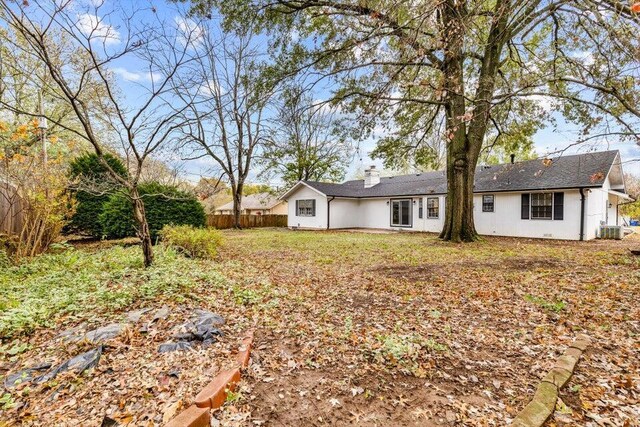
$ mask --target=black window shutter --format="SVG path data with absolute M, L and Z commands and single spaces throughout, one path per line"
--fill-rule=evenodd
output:
M 524 192 L 521 196 L 521 219 L 529 219 L 530 217 L 530 194 Z
M 312 199 L 312 216 L 315 216 L 316 212 L 316 200 L 314 199 Z
M 562 192 L 558 192 L 554 193 L 554 212 L 553 219 L 556 220 L 563 220 L 563 214 L 564 208 L 563 210 L 564 202 L 564 193 Z
M 298 206 L 299 200 L 296 200 L 295 203 L 295 216 L 298 216 L 299 214 L 299 204 Z

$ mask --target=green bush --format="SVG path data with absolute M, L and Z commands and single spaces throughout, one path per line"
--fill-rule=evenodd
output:
M 218 246 L 222 243 L 222 234 L 216 229 L 197 228 L 187 225 L 173 226 L 167 225 L 161 230 L 160 234 L 163 243 L 178 250 L 183 253 L 192 258 L 199 258 L 210 259 L 216 256 Z
M 84 233 L 96 237 L 101 237 L 103 233 L 99 217 L 103 210 L 104 205 L 115 190 L 113 183 L 113 179 L 106 168 L 99 160 L 98 156 L 94 153 L 88 153 L 73 160 L 69 169 L 69 176 L 70 180 L 79 182 L 80 189 L 73 192 L 77 203 L 75 212 L 66 227 L 66 231 Z M 126 177 L 127 173 L 126 168 L 120 159 L 110 154 L 105 154 L 104 158 L 111 168 L 122 177 Z M 100 194 L 83 190 L 88 184 L 97 186 Z
M 144 202 L 146 215 L 152 237 L 155 241 L 164 225 L 190 225 L 194 227 L 204 227 L 206 220 L 204 209 L 196 197 L 173 186 L 164 185 L 154 182 L 139 184 L 139 192 Z M 99 218 L 104 235 L 110 238 L 121 238 L 135 236 L 136 225 L 133 215 L 133 204 L 129 197 L 121 191 L 112 195 L 105 204 Z

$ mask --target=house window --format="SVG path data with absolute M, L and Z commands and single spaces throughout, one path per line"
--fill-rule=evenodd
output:
M 296 208 L 297 216 L 304 217 L 314 217 L 316 212 L 315 205 L 315 199 L 307 199 L 305 200 L 296 200 Z
M 435 219 L 439 218 L 439 198 L 435 197 L 429 197 L 431 198 L 427 198 L 427 218 L 431 219 Z
M 412 227 L 412 209 L 411 199 L 403 199 L 401 200 L 391 200 L 391 225 L 401 227 Z
M 420 197 L 419 202 L 418 215 L 419 219 L 422 219 L 423 217 L 423 199 L 421 198 Z
M 531 219 L 553 219 L 553 193 L 531 193 Z
M 494 195 L 483 195 L 482 198 L 482 211 L 485 212 L 494 212 Z

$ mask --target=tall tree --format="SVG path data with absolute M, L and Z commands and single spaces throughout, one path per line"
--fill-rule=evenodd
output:
M 174 85 L 174 96 L 181 101 L 174 102 L 175 109 L 184 119 L 182 148 L 186 160 L 207 158 L 213 161 L 215 169 L 225 175 L 229 183 L 234 205 L 235 227 L 240 228 L 240 218 L 243 189 L 252 167 L 252 163 L 266 140 L 266 112 L 275 90 L 266 75 L 265 51 L 260 49 L 260 43 L 254 38 L 255 28 L 250 22 L 235 31 L 224 32 L 213 22 L 207 19 L 199 22 L 189 20 L 188 26 L 198 28 L 199 36 L 190 53 L 193 62 L 181 72 L 179 81 Z
M 315 105 L 311 95 L 307 94 L 302 87 L 295 85 L 282 91 L 280 103 L 277 114 L 274 120 L 275 125 L 261 159 L 263 169 L 261 176 L 269 178 L 278 175 L 289 186 L 301 180 L 321 180 L 340 181 L 344 176 L 349 155 L 352 151 L 344 132 L 340 132 L 340 122 L 327 103 L 319 103 Z
M 45 110 L 43 114 L 49 121 L 65 128 L 90 144 L 112 179 L 123 187 L 132 201 L 137 233 L 142 245 L 145 267 L 153 262 L 152 240 L 145 212 L 144 201 L 138 189 L 144 163 L 168 141 L 181 124 L 179 112 L 166 108 L 167 103 L 164 97 L 171 91 L 171 81 L 179 69 L 191 60 L 187 54 L 194 32 L 183 28 L 178 33 L 174 21 L 166 22 L 155 13 L 155 9 L 132 8 L 124 4 L 110 4 L 107 8 L 104 1 L 84 6 L 71 1 L 55 2 L 34 0 L 29 2 L 0 2 L 0 18 L 5 26 L 25 40 L 28 46 L 14 45 L 17 49 L 39 61 L 45 70 L 43 75 L 32 75 L 28 83 L 39 87 L 45 79 L 72 111 L 78 127 L 69 126 L 59 120 L 57 116 Z M 149 84 L 136 86 L 137 102 L 125 96 L 116 83 L 114 74 L 117 70 L 128 72 L 118 67 L 125 58 L 134 61 L 143 69 Z M 105 159 L 106 143 L 111 137 L 119 142 L 118 152 L 128 160 L 129 172 L 125 177 L 113 169 Z M 38 116 L 37 111 L 22 108 L 20 104 L 1 98 L 2 106 L 22 114 Z M 19 74 L 24 72 L 18 68 L 12 71 Z
M 474 173 L 482 149 L 490 138 L 510 144 L 522 140 L 528 143 L 535 131 L 555 116 L 540 107 L 541 101 L 555 99 L 555 110 L 583 130 L 582 140 L 608 135 L 635 140 L 638 136 L 640 113 L 637 81 L 640 77 L 640 62 L 637 57 L 640 46 L 638 17 L 634 15 L 627 0 L 427 0 L 419 2 L 404 0 L 203 0 L 194 2 L 195 11 L 206 11 L 212 4 L 220 7 L 230 23 L 246 20 L 246 14 L 260 13 L 267 28 L 280 35 L 274 42 L 291 60 L 288 66 L 291 72 L 311 67 L 318 71 L 318 80 L 329 79 L 339 85 L 334 98 L 350 102 L 362 112 L 361 128 L 391 121 L 389 128 L 392 137 L 385 139 L 377 153 L 387 156 L 416 156 L 420 161 L 430 162 L 437 158 L 429 147 L 440 140 L 445 144 L 448 187 L 445 223 L 440 237 L 454 241 L 470 241 L 476 238 L 472 209 Z

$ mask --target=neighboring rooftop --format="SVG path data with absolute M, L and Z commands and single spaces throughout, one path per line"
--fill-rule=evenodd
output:
M 268 193 L 257 193 L 255 194 L 247 195 L 242 197 L 241 206 L 241 210 L 247 210 L 270 209 L 282 202 L 278 198 Z M 216 208 L 216 211 L 225 210 L 233 210 L 233 201 Z
M 615 150 L 532 160 L 489 166 L 480 166 L 476 169 L 474 191 L 479 193 L 494 192 L 601 187 L 610 171 L 614 168 L 619 176 L 612 180 L 617 189 L 624 190 L 619 152 Z M 433 194 L 446 194 L 447 185 L 445 171 L 435 171 L 400 176 L 380 178 L 380 183 L 365 189 L 364 180 L 352 180 L 341 184 L 310 181 L 303 182 L 328 196 L 357 198 L 374 197 L 388 197 Z

